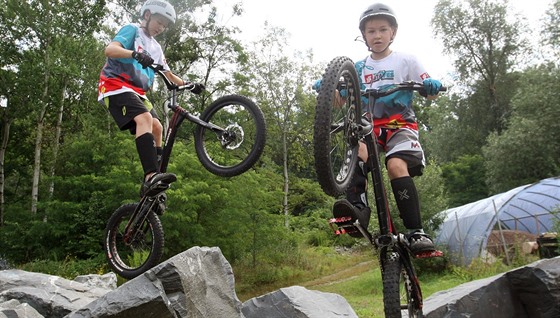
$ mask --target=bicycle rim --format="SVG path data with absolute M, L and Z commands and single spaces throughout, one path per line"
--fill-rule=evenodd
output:
M 143 273 L 154 266 L 158 263 L 163 253 L 164 238 L 163 229 L 160 221 L 156 214 L 151 211 L 141 225 L 135 236 L 129 242 L 125 242 L 125 235 L 124 230 L 126 226 L 138 205 L 137 203 L 122 206 L 113 213 L 108 222 L 105 232 L 105 242 L 104 246 L 108 262 L 110 266 L 116 273 L 125 278 L 131 279 Z
M 358 158 L 358 137 L 356 129 L 357 125 L 361 119 L 360 92 L 358 77 L 352 60 L 346 57 L 337 57 L 329 63 L 321 80 L 321 87 L 318 93 L 313 135 L 315 166 L 318 180 L 324 192 L 329 195 L 336 196 L 343 194 L 350 183 Z M 337 91 L 345 91 L 346 95 L 344 104 L 340 107 L 337 103 Z
M 200 162 L 208 171 L 219 176 L 228 177 L 239 175 L 252 167 L 259 159 L 264 149 L 266 137 L 266 125 L 263 113 L 250 99 L 237 95 L 230 95 L 219 98 L 215 101 L 201 114 L 200 119 L 211 124 L 223 128 L 220 132 L 211 130 L 199 125 L 195 131 L 195 149 Z
M 404 317 L 415 318 L 419 318 L 423 317 L 421 306 L 422 298 L 418 281 L 411 263 L 404 260 L 400 254 L 394 251 L 387 251 L 382 261 L 382 272 L 384 307 L 385 317 L 392 318 L 399 318 Z

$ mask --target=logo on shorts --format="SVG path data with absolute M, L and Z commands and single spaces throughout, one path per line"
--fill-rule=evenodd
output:
M 397 119 L 392 119 L 394 120 L 389 121 L 386 125 L 387 128 L 392 129 L 396 129 L 400 128 L 404 126 L 404 123 L 399 122 Z
M 126 114 L 126 108 L 124 105 L 122 108 L 122 113 L 124 117 Z
M 411 142 L 411 147 L 412 149 L 416 148 L 420 148 L 420 144 L 417 142 Z

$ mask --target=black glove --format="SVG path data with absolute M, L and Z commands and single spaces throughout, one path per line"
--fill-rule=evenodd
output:
M 141 52 L 133 51 L 132 56 L 132 58 L 139 62 L 143 67 L 144 68 L 146 68 L 154 63 L 154 61 L 150 56 L 145 53 Z
M 185 85 L 187 89 L 191 91 L 193 93 L 199 95 L 197 94 L 203 93 L 201 92 L 205 90 L 205 88 L 204 84 L 200 83 L 191 82 L 185 81 Z

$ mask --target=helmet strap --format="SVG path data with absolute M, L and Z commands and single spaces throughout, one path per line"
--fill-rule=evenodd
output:
M 141 28 L 144 29 L 147 34 L 147 35 L 151 36 L 149 32 L 149 23 L 150 25 L 152 15 L 150 11 L 146 11 L 145 13 L 144 11 L 143 21 L 145 21 L 145 23 L 142 23 Z M 146 12 L 149 12 L 149 15 L 147 19 L 145 18 Z

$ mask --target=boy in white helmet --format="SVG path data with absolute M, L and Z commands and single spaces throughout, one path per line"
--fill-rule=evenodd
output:
M 378 138 L 378 142 L 386 154 L 386 165 L 392 188 L 403 223 L 409 232 L 408 236 L 412 252 L 416 254 L 435 250 L 434 244 L 422 227 L 418 194 L 412 177 L 421 175 L 425 164 L 424 154 L 418 139 L 418 127 L 412 105 L 413 91 L 400 91 L 377 100 L 373 111 L 374 131 Z M 391 8 L 381 3 L 377 3 L 368 7 L 360 16 L 359 28 L 370 53 L 364 60 L 358 61 L 355 65 L 360 81 L 362 90 L 381 87 L 406 81 L 423 82 L 424 89 L 423 95 L 430 99 L 435 98 L 442 86 L 439 81 L 430 78 L 427 72 L 415 57 L 411 55 L 392 51 L 390 47 L 396 35 L 398 27 L 396 16 Z M 359 167 L 346 194 L 346 199 L 338 200 L 333 207 L 333 214 L 336 219 L 347 215 L 357 219 L 364 228 L 368 226 L 371 213 L 366 197 L 367 168 L 364 163 L 367 159 L 366 145 L 360 142 L 359 151 Z M 362 236 L 358 232 L 353 236 Z M 318 90 L 319 82 L 314 87 Z
M 154 81 L 155 73 L 153 69 L 149 67 L 153 64 L 163 65 L 164 74 L 172 82 L 177 85 L 190 85 L 192 93 L 199 94 L 204 90 L 204 85 L 185 81 L 171 72 L 167 64 L 161 47 L 154 37 L 176 22 L 176 14 L 174 9 L 168 2 L 161 0 L 147 0 L 140 10 L 142 20 L 140 24 L 132 23 L 122 27 L 105 49 L 107 60 L 101 71 L 98 90 L 98 100 L 106 106 L 121 130 L 128 130 L 135 135 L 136 146 L 144 172 L 144 181 L 141 188 L 141 196 L 147 195 L 154 196 L 167 187 L 158 185 L 168 185 L 176 180 L 176 175 L 169 173 L 160 173 L 158 159 L 162 152 L 162 133 L 163 128 L 156 113 L 146 95 L 146 91 L 150 89 Z

